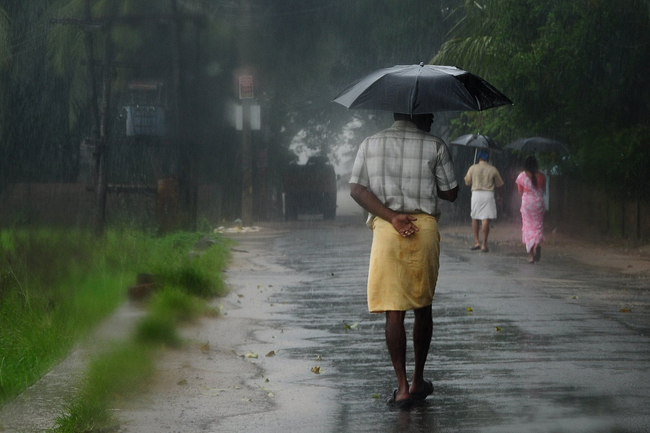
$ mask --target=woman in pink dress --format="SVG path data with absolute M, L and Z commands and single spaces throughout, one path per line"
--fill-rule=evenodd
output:
M 543 222 L 545 210 L 544 196 L 546 183 L 546 176 L 538 171 L 538 164 L 535 156 L 529 156 L 525 161 L 525 171 L 520 173 L 516 180 L 518 191 L 522 201 L 520 210 L 522 217 L 522 240 L 530 257 L 529 263 L 534 263 L 540 260 L 541 256 L 541 245 L 545 239 L 543 233 Z

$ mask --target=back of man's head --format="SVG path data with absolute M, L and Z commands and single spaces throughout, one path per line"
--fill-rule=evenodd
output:
M 405 120 L 413 123 L 421 130 L 428 133 L 431 129 L 431 124 L 433 123 L 434 115 L 431 113 L 419 114 L 415 114 L 411 115 L 402 113 L 394 113 L 394 120 L 397 121 Z

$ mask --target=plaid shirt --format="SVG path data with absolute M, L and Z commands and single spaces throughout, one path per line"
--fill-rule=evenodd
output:
M 440 214 L 436 187 L 443 191 L 451 190 L 457 186 L 455 175 L 449 150 L 443 140 L 418 129 L 413 123 L 406 121 L 396 121 L 391 127 L 365 139 L 359 148 L 353 168 L 350 183 L 357 183 L 367 188 L 376 195 L 381 202 L 394 211 L 408 213 L 426 213 L 438 218 Z

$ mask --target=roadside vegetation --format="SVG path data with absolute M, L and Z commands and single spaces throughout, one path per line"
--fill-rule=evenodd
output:
M 81 420 L 97 422 L 109 396 L 116 395 L 117 389 L 134 390 L 152 371 L 152 355 L 156 346 L 180 344 L 173 325 L 210 312 L 206 300 L 225 293 L 221 273 L 228 261 L 227 240 L 198 233 L 181 233 L 160 237 L 136 231 L 109 232 L 102 240 L 83 230 L 44 230 L 0 230 L 0 405 L 9 401 L 35 382 L 68 354 L 71 348 L 120 305 L 126 301 L 128 287 L 134 284 L 139 273 L 154 274 L 156 291 L 147 304 L 148 312 L 129 343 L 111 350 L 92 363 L 80 392 L 70 403 L 66 419 L 83 424 Z M 85 431 L 74 427 L 65 431 Z M 77 410 L 79 401 L 86 405 Z
M 91 361 L 79 391 L 67 403 L 62 414 L 56 420 L 52 433 L 69 433 L 99 431 L 114 431 L 118 425 L 112 410 L 119 401 L 129 397 L 146 388 L 148 379 L 154 374 L 154 363 L 156 355 L 161 348 L 178 346 L 183 343 L 177 332 L 177 325 L 190 322 L 205 314 L 215 313 L 207 304 L 206 299 L 189 294 L 184 288 L 171 286 L 164 288 L 155 294 L 147 305 L 147 314 L 138 324 L 131 338 L 106 350 Z

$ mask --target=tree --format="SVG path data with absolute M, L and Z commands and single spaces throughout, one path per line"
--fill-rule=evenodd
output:
M 481 2 L 467 1 L 463 9 L 463 18 L 433 60 L 437 63 L 451 62 L 485 76 L 515 102 L 514 106 L 480 113 L 462 115 L 459 124 L 466 128 L 477 128 L 506 142 L 522 136 L 543 135 L 567 141 L 573 154 L 564 169 L 576 176 L 603 184 L 617 178 L 617 186 L 637 196 L 648 178 L 647 171 L 627 163 L 609 164 L 613 160 L 628 161 L 642 159 L 646 168 L 650 162 L 647 149 L 650 85 L 644 76 L 650 65 L 650 23 L 647 0 L 625 0 L 615 3 L 599 0 L 556 0 L 548 3 L 526 0 L 485 0 Z M 614 177 L 603 177 L 605 171 Z
M 363 137 L 384 127 L 392 120 L 391 114 L 360 110 L 349 111 L 330 101 L 349 84 L 374 69 L 401 64 L 417 63 L 430 59 L 440 46 L 453 21 L 448 15 L 458 1 L 450 0 L 362 0 L 351 2 L 323 2 L 311 0 L 259 1 L 254 17 L 260 33 L 256 39 L 260 42 L 259 68 L 265 78 L 264 85 L 265 99 L 269 105 L 271 142 L 277 144 L 285 159 L 296 158 L 287 148 L 297 139 L 309 150 L 332 156 L 338 155 L 343 143 L 351 142 L 358 145 Z M 349 153 L 354 153 L 356 148 L 352 147 Z

